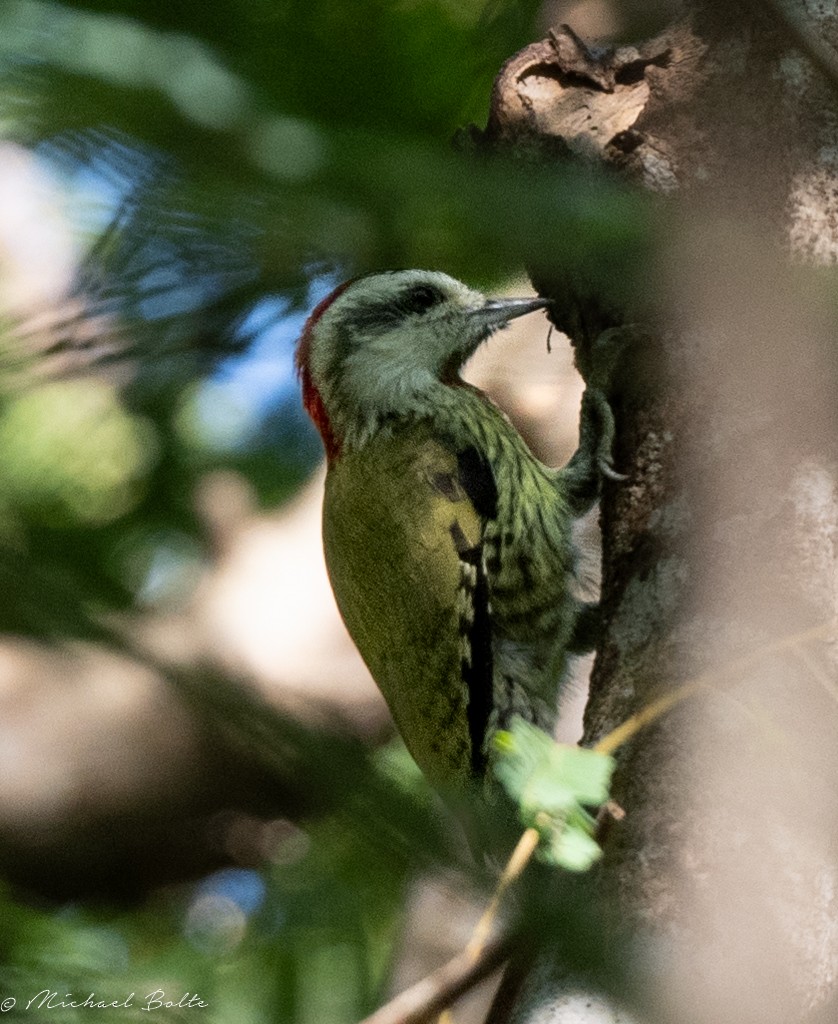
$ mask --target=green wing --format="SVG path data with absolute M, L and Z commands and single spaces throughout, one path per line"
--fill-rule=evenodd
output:
M 408 748 L 430 780 L 450 784 L 482 770 L 483 744 L 492 704 L 491 623 L 482 547 L 484 522 L 491 509 L 495 485 L 489 469 L 472 448 L 460 453 L 431 436 L 428 428 L 418 425 L 391 436 L 375 438 L 357 452 L 346 452 L 334 462 L 327 475 L 323 526 L 326 561 L 336 599 L 347 628 L 386 699 Z

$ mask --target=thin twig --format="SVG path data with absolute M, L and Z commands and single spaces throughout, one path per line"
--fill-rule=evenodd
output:
M 509 934 L 502 934 L 486 942 L 475 959 L 468 947 L 440 968 L 403 992 L 363 1020 L 360 1024 L 425 1024 L 441 1011 L 498 969 L 509 957 L 513 945 Z
M 502 872 L 491 900 L 476 926 L 465 952 L 476 960 L 488 943 L 502 899 L 506 891 L 522 873 L 538 846 L 540 837 L 538 830 L 531 827 L 526 829 L 519 839 Z
M 651 724 L 673 707 L 699 692 L 708 690 L 731 675 L 756 665 L 766 657 L 790 649 L 794 649 L 811 640 L 827 636 L 834 627 L 830 624 L 823 624 L 813 628 L 783 637 L 756 650 L 739 657 L 717 669 L 712 669 L 681 685 L 678 689 L 659 698 L 628 718 L 594 745 L 593 749 L 600 753 L 611 754 L 647 725 Z

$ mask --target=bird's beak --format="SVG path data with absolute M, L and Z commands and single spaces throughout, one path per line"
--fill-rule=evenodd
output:
M 501 327 L 513 319 L 546 307 L 550 305 L 550 300 L 538 297 L 529 298 L 512 298 L 490 299 L 480 306 L 470 312 L 470 317 L 477 321 L 485 329 L 490 331 Z

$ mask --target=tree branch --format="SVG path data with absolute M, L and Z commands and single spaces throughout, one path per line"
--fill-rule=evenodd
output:
M 763 11 L 767 7 L 782 24 L 792 38 L 794 46 L 808 58 L 826 79 L 832 89 L 838 93 L 838 52 L 818 34 L 804 14 L 790 6 L 790 0 L 748 0 L 752 9 Z
M 360 1024 L 424 1024 L 494 972 L 509 958 L 513 943 L 509 933 L 503 933 L 487 942 L 476 956 L 468 948 L 413 986 L 403 992 L 363 1020 Z

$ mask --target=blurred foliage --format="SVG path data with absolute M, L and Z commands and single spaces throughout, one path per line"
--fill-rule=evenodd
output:
M 193 1002 L 192 1015 L 204 1011 L 212 1020 L 291 1021 L 353 1020 L 373 1008 L 383 981 L 403 886 L 402 874 L 391 858 L 370 859 L 369 851 L 352 832 L 306 834 L 290 827 L 277 851 L 277 866 L 269 873 L 234 867 L 215 872 L 194 886 L 162 891 L 139 910 L 119 913 L 75 905 L 55 914 L 27 907 L 5 894 L 0 899 L 0 1002 L 7 1020 L 32 1018 L 39 1010 L 60 1021 L 83 1021 L 91 1012 L 84 1001 L 122 1004 L 105 1013 L 106 1019 L 142 1020 L 155 1001 L 176 1003 L 200 998 L 207 1010 Z M 187 1017 L 186 1007 L 165 1008 L 166 1019 Z
M 10 0 L 0 6 L 0 131 L 6 141 L 27 147 L 54 182 L 78 261 L 65 298 L 54 308 L 4 314 L 0 339 L 0 630 L 53 641 L 84 637 L 119 647 L 105 620 L 184 593 L 179 581 L 198 579 L 210 545 L 195 509 L 196 490 L 207 473 L 221 468 L 242 474 L 262 503 L 271 507 L 291 495 L 320 455 L 301 413 L 290 371 L 293 342 L 304 312 L 336 278 L 383 267 L 430 266 L 487 287 L 529 267 L 571 268 L 615 287 L 629 287 L 625 267 L 646 243 L 649 222 L 642 203 L 610 181 L 569 166 L 522 172 L 516 161 L 456 151 L 451 136 L 468 121 L 485 122 L 492 80 L 503 61 L 535 36 L 536 0 L 361 0 L 345 6 L 320 0 L 252 0 L 240 5 L 208 0 L 62 3 Z M 24 1003 L 43 989 L 117 1001 L 135 991 L 135 1008 L 116 1010 L 125 1021 L 141 1015 L 142 998 L 159 987 L 176 1000 L 188 991 L 210 1000 L 213 1020 L 346 1022 L 373 1008 L 385 987 L 404 886 L 417 871 L 453 860 L 439 834 L 439 811 L 420 779 L 394 785 L 401 771 L 384 757 L 371 767 L 360 754 L 343 763 L 335 749 L 301 733 L 287 743 L 265 729 L 265 711 L 254 709 L 238 751 L 244 760 L 269 747 L 278 762 L 262 765 L 280 792 L 296 772 L 320 818 L 277 848 L 271 868 L 244 868 L 158 893 L 139 909 L 115 911 L 83 905 L 38 910 L 6 891 L 0 899 L 0 996 L 19 1000 L 4 1019 L 29 1015 Z M 242 715 L 234 683 L 203 677 L 191 700 L 212 731 Z M 256 402 L 241 383 L 258 379 L 264 345 L 273 345 L 285 370 Z M 89 1008 L 58 1007 L 51 1020 L 82 1020 Z M 572 898 L 563 903 L 562 929 L 573 934 Z M 196 1010 L 170 1009 L 174 1019 Z
M 615 765 L 614 759 L 597 751 L 569 744 L 557 744 L 548 734 L 516 715 L 508 731 L 498 731 L 493 740 L 497 756 L 494 773 L 516 805 L 523 826 L 537 830 L 542 841 L 538 851 L 545 861 L 571 871 L 587 871 L 601 858 L 602 851 L 595 837 L 596 819 L 589 809 L 599 809 L 609 799 L 611 778 Z
M 532 37 L 536 2 L 369 1 L 346 8 L 319 2 L 224 4 L 91 3 L 69 4 L 16 0 L 0 7 L 0 120 L 7 138 L 33 148 L 65 188 L 68 219 L 83 252 L 67 311 L 50 327 L 46 351 L 60 371 L 118 366 L 118 399 L 135 430 L 142 423 L 150 454 L 135 467 L 123 512 L 95 525 L 38 509 L 16 488 L 7 498 L 7 532 L 27 533 L 60 577 L 85 580 L 86 601 L 125 608 L 136 598 L 138 569 L 161 537 L 170 549 L 194 551 L 200 532 L 192 499 L 196 481 L 212 468 L 231 467 L 246 474 L 261 501 L 273 505 L 292 492 L 319 451 L 287 390 L 280 392 L 245 440 L 214 449 L 187 423 L 194 386 L 253 349 L 252 314 L 266 298 L 282 298 L 278 322 L 311 306 L 310 285 L 379 267 L 436 266 L 476 283 L 490 284 L 527 265 L 589 275 L 613 287 L 631 287 L 625 268 L 647 236 L 643 204 L 611 182 L 567 166 L 522 173 L 513 161 L 459 154 L 451 146 L 452 131 L 471 119 L 484 120 L 493 76 L 502 61 Z M 43 361 L 42 338 L 23 334 L 1 362 Z M 0 602 L 0 626 L 19 628 L 20 615 Z M 290 367 L 292 337 L 281 342 Z
M 99 382 L 74 380 L 51 383 L 10 398 L 0 419 L 0 448 L 5 454 L 0 468 L 0 487 L 10 503 L 25 510 L 33 520 L 90 527 L 123 517 L 138 502 L 137 481 L 145 477 L 154 457 L 154 429 L 124 411 L 111 388 Z

